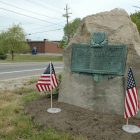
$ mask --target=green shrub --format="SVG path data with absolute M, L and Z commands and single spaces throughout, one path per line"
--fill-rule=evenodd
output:
M 4 60 L 8 57 L 7 56 L 5 53 L 1 52 L 0 53 L 0 60 Z

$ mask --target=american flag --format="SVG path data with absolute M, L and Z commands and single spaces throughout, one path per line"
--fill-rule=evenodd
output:
M 131 68 L 129 68 L 128 75 L 127 83 L 127 87 L 125 101 L 125 105 L 124 118 L 129 118 L 137 114 L 139 110 L 139 104 L 138 95 L 138 91 L 136 87 L 136 84 L 134 78 L 133 73 Z
M 50 91 L 57 87 L 58 86 L 58 82 L 56 77 L 54 68 L 52 63 L 50 61 L 50 63 L 47 68 L 41 76 L 38 81 L 36 85 L 37 88 L 39 92 L 46 91 Z

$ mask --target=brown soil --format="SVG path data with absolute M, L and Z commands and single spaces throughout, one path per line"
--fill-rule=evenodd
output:
M 26 106 L 26 112 L 31 115 L 35 122 L 39 123 L 39 124 L 44 126 L 46 128 L 52 128 L 58 131 L 67 132 L 76 135 L 81 135 L 85 136 L 89 140 L 140 140 L 140 133 L 135 134 L 131 134 L 127 133 L 122 130 L 122 125 L 126 124 L 125 123 L 125 119 L 124 121 L 123 116 L 107 114 L 101 114 L 75 106 L 63 103 L 59 103 L 56 99 L 53 99 L 53 107 L 57 107 L 62 109 L 62 112 L 57 114 L 50 114 L 46 111 L 50 106 L 50 99 L 42 97 L 41 99 L 34 101 L 30 103 Z M 140 124 L 140 120 L 139 120 L 135 118 L 131 118 L 130 121 L 131 124 L 139 125 Z

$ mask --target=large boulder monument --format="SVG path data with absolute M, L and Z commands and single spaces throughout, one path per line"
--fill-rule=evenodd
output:
M 62 81 L 60 88 L 59 101 L 78 106 L 88 109 L 96 111 L 102 113 L 110 113 L 123 115 L 124 109 L 124 100 L 126 89 L 126 85 L 127 71 L 129 67 L 132 67 L 137 85 L 138 89 L 140 89 L 140 77 L 139 79 L 140 70 L 140 39 L 138 31 L 136 26 L 131 20 L 127 12 L 122 9 L 114 9 L 108 12 L 104 12 L 89 16 L 85 17 L 82 21 L 76 33 L 68 45 L 65 49 L 64 54 L 64 67 Z

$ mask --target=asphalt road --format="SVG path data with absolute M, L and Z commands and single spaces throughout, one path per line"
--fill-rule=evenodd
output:
M 47 66 L 48 66 L 49 62 L 28 62 L 24 63 L 26 62 L 23 62 L 19 63 L 0 63 L 0 81 L 5 80 L 9 80 L 21 78 L 26 77 L 30 77 L 34 76 L 41 75 Z M 55 72 L 58 73 L 56 72 L 61 72 L 63 68 L 63 62 L 54 62 L 53 65 L 54 63 Z

